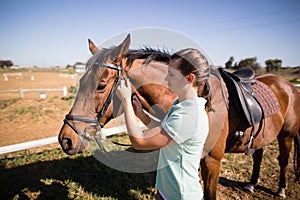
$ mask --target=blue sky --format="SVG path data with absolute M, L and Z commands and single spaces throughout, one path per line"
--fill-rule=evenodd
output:
M 16 65 L 25 66 L 40 66 L 44 67 L 57 66 L 64 67 L 68 64 L 73 64 L 78 61 L 86 62 L 90 55 L 88 50 L 87 39 L 91 38 L 97 45 L 118 34 L 145 27 L 151 27 L 162 28 L 176 31 L 190 38 L 199 44 L 215 65 L 223 65 L 232 55 L 236 61 L 250 57 L 257 57 L 257 61 L 263 65 L 265 60 L 278 58 L 283 60 L 283 66 L 300 66 L 300 0 L 254 0 L 250 1 L 232 0 L 220 1 L 162 0 L 137 0 L 123 1 L 115 0 L 105 1 L 53 0 L 49 1 L 31 0 L 0 0 L 0 59 L 11 59 Z

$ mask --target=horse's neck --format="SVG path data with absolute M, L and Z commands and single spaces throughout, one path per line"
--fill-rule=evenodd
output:
M 168 88 L 167 82 L 165 78 L 167 74 L 167 65 L 159 62 L 153 62 L 147 65 L 136 65 L 131 67 L 127 74 L 130 80 L 133 85 L 134 89 L 136 89 L 135 93 L 138 95 L 143 106 L 143 108 L 155 116 L 161 119 L 166 113 L 170 107 L 172 103 L 176 97 Z
M 167 82 L 165 78 L 167 74 L 167 65 L 159 62 L 152 62 L 146 65 L 132 65 L 130 69 L 127 74 L 131 81 L 133 85 L 137 88 L 138 88 L 146 84 L 153 83 L 161 85 L 165 87 L 167 87 Z

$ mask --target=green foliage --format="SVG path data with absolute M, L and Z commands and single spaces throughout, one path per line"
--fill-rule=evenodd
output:
M 231 56 L 227 62 L 225 64 L 225 68 L 228 69 L 233 68 L 234 57 Z
M 73 104 L 75 99 L 75 95 L 76 95 L 78 90 L 77 87 L 73 86 L 70 86 L 68 89 L 68 93 L 69 93 L 71 94 L 65 97 L 63 97 L 60 99 L 68 101 L 69 105 L 72 105 Z
M 0 68 L 4 68 L 13 66 L 13 62 L 10 60 L 0 60 Z
M 248 58 L 242 60 L 237 64 L 236 62 L 233 66 L 234 58 L 232 57 L 230 57 L 228 61 L 225 64 L 226 69 L 236 69 L 234 70 L 245 68 L 251 68 L 256 71 L 257 70 L 261 68 L 259 64 L 255 61 L 257 61 L 257 58 L 256 57 Z
M 240 61 L 238 65 L 238 68 L 245 68 L 250 66 L 254 64 L 252 63 L 255 63 L 257 59 L 255 58 L 257 57 L 253 57 L 251 58 L 247 58 L 243 60 Z
M 269 59 L 265 61 L 266 67 L 267 72 L 274 71 L 272 70 L 277 71 L 279 70 L 277 69 L 280 69 L 282 64 L 282 60 L 278 59 Z
M 73 86 L 71 86 L 68 88 L 68 92 L 74 94 L 76 94 L 78 90 L 77 87 Z

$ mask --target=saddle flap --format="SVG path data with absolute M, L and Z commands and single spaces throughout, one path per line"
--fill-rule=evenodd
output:
M 247 119 L 250 124 L 250 125 L 254 125 L 258 123 L 262 120 L 263 115 L 261 106 L 260 105 L 255 97 L 253 93 L 249 93 L 249 91 L 240 86 L 241 90 L 242 91 L 238 91 L 238 94 L 241 93 L 241 95 L 239 95 L 239 97 L 242 103 L 241 104 Z M 251 90 L 252 92 L 252 87 Z

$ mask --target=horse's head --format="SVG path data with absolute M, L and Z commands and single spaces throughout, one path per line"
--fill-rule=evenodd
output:
M 112 97 L 113 91 L 117 86 L 122 73 L 122 56 L 128 52 L 130 41 L 130 36 L 129 34 L 120 45 L 107 49 L 102 49 L 100 50 L 89 40 L 89 48 L 93 55 L 87 63 L 85 73 L 80 80 L 80 86 L 73 106 L 71 110 L 64 120 L 64 124 L 59 134 L 59 142 L 65 153 L 72 155 L 83 151 L 87 146 L 87 142 L 81 138 L 86 136 L 85 135 L 87 131 L 98 131 L 104 123 L 113 115 L 112 107 L 110 102 Z

